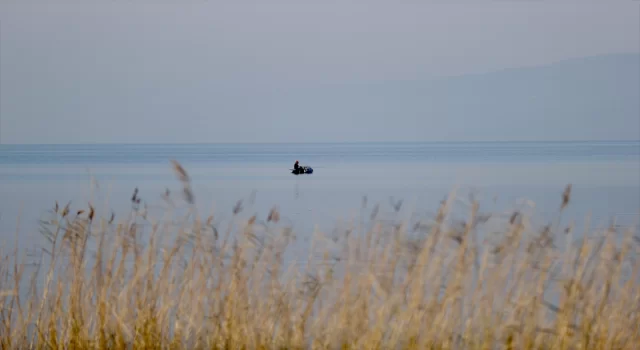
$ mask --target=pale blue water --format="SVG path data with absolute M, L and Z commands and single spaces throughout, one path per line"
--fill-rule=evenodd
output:
M 200 215 L 205 218 L 214 212 L 216 225 L 223 231 L 232 216 L 232 207 L 241 198 L 244 202 L 244 218 L 257 213 L 258 221 L 264 220 L 273 204 L 281 210 L 284 225 L 292 225 L 297 240 L 285 256 L 285 263 L 303 267 L 307 260 L 312 231 L 317 228 L 330 236 L 342 234 L 348 223 L 368 217 L 377 202 L 384 214 L 392 213 L 390 199 L 405 201 L 399 217 L 408 219 L 433 215 L 441 200 L 456 186 L 460 186 L 462 200 L 469 191 L 475 191 L 481 202 L 481 211 L 504 212 L 530 204 L 525 198 L 535 202 L 535 214 L 541 225 L 554 216 L 560 204 L 562 191 L 569 182 L 573 185 L 572 200 L 562 222 L 563 226 L 574 220 L 579 230 L 586 216 L 590 214 L 592 226 L 607 226 L 613 217 L 622 226 L 636 225 L 640 211 L 640 141 L 633 142 L 475 143 L 313 144 L 177 145 L 0 145 L 0 243 L 6 255 L 16 243 L 21 252 L 47 247 L 47 242 L 38 232 L 38 219 L 52 208 L 56 199 L 62 206 L 71 200 L 73 213 L 93 202 L 99 214 L 108 217 L 112 209 L 116 214 L 116 220 L 121 220 L 131 209 L 130 199 L 134 188 L 138 186 L 140 198 L 149 202 L 151 214 L 161 215 L 153 206 L 162 203 L 161 194 L 168 188 L 178 194 L 181 188 L 170 165 L 170 158 L 180 161 L 190 174 Z M 296 159 L 314 168 L 314 174 L 295 176 L 288 172 Z M 27 296 L 29 277 L 23 280 L 20 293 Z M 28 261 L 38 261 L 38 257 L 21 254 Z M 30 266 L 25 272 L 28 277 L 36 267 Z M 367 206 L 362 208 L 363 196 L 367 196 Z M 461 218 L 466 218 L 466 211 L 460 211 Z M 465 209 L 459 202 L 456 209 Z
M 389 209 L 389 198 L 404 199 L 406 205 L 424 216 L 434 210 L 442 199 L 458 184 L 463 190 L 476 189 L 484 210 L 504 210 L 518 204 L 520 199 L 527 198 L 536 202 L 536 210 L 543 217 L 557 212 L 563 188 L 570 182 L 573 186 L 573 199 L 567 215 L 579 223 L 590 213 L 594 224 L 606 224 L 614 215 L 621 224 L 634 224 L 640 211 L 640 141 L 628 142 L 531 142 L 300 144 L 86 145 L 0 145 L 0 239 L 11 244 L 19 227 L 21 248 L 43 239 L 37 233 L 37 219 L 53 206 L 55 199 L 62 205 L 71 200 L 73 210 L 86 207 L 90 200 L 104 216 L 112 209 L 121 216 L 128 211 L 133 188 L 139 187 L 141 197 L 152 204 L 160 202 L 166 187 L 177 193 L 181 188 L 169 164 L 170 158 L 180 161 L 191 175 L 198 205 L 204 218 L 213 211 L 220 220 L 231 217 L 231 207 L 240 199 L 244 200 L 247 215 L 258 214 L 259 219 L 265 218 L 271 206 L 277 205 L 302 238 L 307 237 L 315 226 L 330 232 L 339 220 L 359 217 L 363 196 L 368 196 L 367 214 L 376 202 Z M 296 159 L 315 170 L 314 175 L 294 176 L 288 172 Z M 252 191 L 256 201 L 251 203 Z

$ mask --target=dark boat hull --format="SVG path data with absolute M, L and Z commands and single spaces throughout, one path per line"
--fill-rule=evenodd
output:
M 291 169 L 292 174 L 296 175 L 305 174 L 311 174 L 313 173 L 313 169 L 311 167 L 303 166 L 301 168 L 300 166 L 297 170 L 295 169 Z

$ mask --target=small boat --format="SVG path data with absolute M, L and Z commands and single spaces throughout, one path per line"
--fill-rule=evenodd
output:
M 290 169 L 292 173 L 292 174 L 296 175 L 303 174 L 311 174 L 313 173 L 313 169 L 311 167 L 307 166 L 299 166 L 297 170 L 295 169 Z

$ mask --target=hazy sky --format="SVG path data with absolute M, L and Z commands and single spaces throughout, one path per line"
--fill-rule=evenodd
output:
M 507 125 L 494 114 L 491 106 L 463 111 L 456 102 L 433 109 L 426 104 L 429 89 L 411 89 L 407 82 L 427 83 L 434 77 L 469 74 L 552 63 L 566 59 L 605 54 L 640 52 L 640 1 L 458 1 L 453 4 L 430 1 L 397 2 L 273 1 L 229 5 L 213 1 L 94 1 L 38 2 L 1 0 L 0 13 L 0 143 L 155 142 L 236 142 L 347 141 L 398 139 L 438 140 L 558 139 L 583 139 L 640 138 L 640 125 L 633 97 L 621 102 L 626 107 L 603 106 L 601 115 L 594 114 L 581 124 L 580 116 L 558 113 L 552 117 L 565 129 L 551 132 L 552 126 L 526 127 L 539 121 L 533 114 L 514 114 Z M 445 98 L 455 101 L 477 95 L 473 92 L 450 88 Z M 390 98 L 383 86 L 397 86 L 398 97 Z M 472 120 L 492 127 L 474 128 L 467 122 Z M 571 106 L 560 106 L 557 111 L 569 111 Z M 492 91 L 493 86 L 480 86 L 481 90 Z M 594 100 L 587 93 L 579 98 Z

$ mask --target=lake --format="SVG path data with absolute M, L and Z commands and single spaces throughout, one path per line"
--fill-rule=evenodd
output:
M 0 240 L 13 247 L 16 231 L 20 249 L 30 248 L 44 239 L 38 234 L 38 219 L 54 206 L 56 199 L 62 207 L 71 200 L 71 210 L 86 209 L 90 201 L 102 216 L 109 217 L 112 210 L 119 219 L 130 210 L 133 190 L 137 187 L 141 198 L 148 203 L 151 211 L 161 200 L 166 189 L 178 194 L 181 188 L 170 164 L 171 158 L 179 161 L 190 175 L 199 213 L 205 218 L 213 212 L 217 223 L 229 219 L 238 200 L 242 200 L 244 215 L 257 214 L 258 220 L 264 220 L 272 206 L 277 205 L 285 221 L 291 224 L 298 237 L 305 243 L 315 228 L 329 233 L 338 225 L 368 214 L 376 203 L 389 212 L 392 205 L 401 199 L 406 217 L 433 213 L 441 201 L 456 185 L 463 194 L 474 190 L 483 211 L 504 211 L 526 203 L 525 198 L 534 202 L 536 215 L 546 220 L 557 212 L 565 186 L 572 183 L 572 200 L 565 217 L 579 224 L 590 214 L 592 225 L 605 226 L 614 216 L 621 225 L 634 225 L 640 212 L 640 141 L 624 142 L 510 142 L 289 144 L 89 145 L 0 145 Z M 289 172 L 296 160 L 315 169 L 313 174 L 296 176 Z M 363 199 L 366 195 L 367 206 L 363 209 Z

